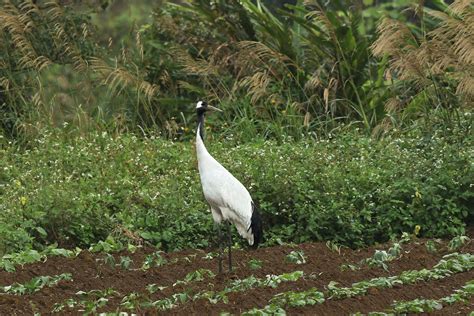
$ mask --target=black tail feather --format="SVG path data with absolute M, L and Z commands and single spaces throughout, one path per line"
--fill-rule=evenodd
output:
M 252 203 L 252 214 L 250 227 L 252 231 L 252 233 L 254 237 L 254 242 L 252 246 L 253 248 L 257 248 L 259 244 L 263 241 L 263 234 L 262 221 L 260 215 L 255 206 L 253 202 Z

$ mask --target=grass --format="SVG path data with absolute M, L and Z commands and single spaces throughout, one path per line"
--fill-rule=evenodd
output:
M 45 127 L 71 125 L 85 132 L 105 126 L 114 131 L 158 130 L 171 139 L 179 138 L 192 118 L 192 103 L 201 98 L 224 105 L 229 115 L 224 121 L 232 133 L 249 140 L 257 135 L 281 140 L 283 135 L 298 139 L 307 134 L 328 134 L 341 123 L 362 128 L 367 133 L 381 134 L 400 127 L 411 128 L 421 117 L 428 130 L 436 125 L 435 118 L 441 112 L 443 127 L 453 128 L 459 121 L 459 114 L 472 103 L 472 89 L 468 49 L 470 6 L 459 0 L 448 6 L 441 2 L 431 3 L 429 8 L 402 0 L 382 4 L 371 1 L 351 6 L 340 0 L 325 5 L 297 3 L 282 10 L 268 10 L 262 2 L 246 1 L 210 4 L 204 1 L 190 1 L 184 5 L 167 3 L 157 6 L 145 0 L 126 5 L 101 3 L 85 5 L 77 4 L 32 3 L 28 1 L 9 3 L 1 8 L 0 73 L 0 133 L 18 141 L 29 141 L 37 137 Z M 153 12 L 148 16 L 138 12 Z

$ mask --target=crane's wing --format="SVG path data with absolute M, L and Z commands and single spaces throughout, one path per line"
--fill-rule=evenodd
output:
M 227 220 L 235 225 L 240 235 L 249 241 L 250 245 L 258 244 L 261 238 L 261 222 L 258 216 L 251 216 L 259 214 L 253 212 L 253 201 L 247 189 L 227 170 L 209 154 L 198 137 L 196 144 L 197 148 L 199 171 L 204 194 L 206 199 L 210 205 L 212 210 L 219 210 L 223 220 Z M 257 227 L 257 239 L 255 239 L 253 230 Z M 258 224 L 252 226 L 252 220 Z
M 252 212 L 252 200 L 250 195 L 246 188 L 229 172 L 224 167 L 219 164 L 219 167 L 215 166 L 214 168 L 205 170 L 200 173 L 204 194 L 206 199 L 211 206 L 220 210 L 225 220 L 229 220 L 235 224 L 237 221 L 247 229 L 250 227 Z

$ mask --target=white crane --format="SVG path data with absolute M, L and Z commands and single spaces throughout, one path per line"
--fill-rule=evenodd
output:
M 228 239 L 229 271 L 232 271 L 232 260 L 231 251 L 232 241 L 230 224 L 234 225 L 241 236 L 246 239 L 250 245 L 256 248 L 261 241 L 262 237 L 262 222 L 249 193 L 246 189 L 235 177 L 210 155 L 205 146 L 203 141 L 204 137 L 204 118 L 206 112 L 211 110 L 223 112 L 221 110 L 209 105 L 203 101 L 198 101 L 196 107 L 198 122 L 196 137 L 196 148 L 199 172 L 202 186 L 205 198 L 210 206 L 213 219 L 217 227 L 219 242 L 219 273 L 222 273 L 223 245 L 221 226 L 222 222 L 228 222 Z

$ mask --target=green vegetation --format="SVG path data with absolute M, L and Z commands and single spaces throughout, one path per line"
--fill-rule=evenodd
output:
M 421 281 L 437 280 L 445 278 L 457 273 L 468 271 L 474 269 L 474 255 L 470 254 L 465 254 L 453 253 L 443 257 L 431 270 L 425 269 L 414 271 L 405 271 L 398 276 L 384 277 L 380 277 L 355 283 L 350 287 L 338 287 L 337 282 L 331 281 L 327 286 L 328 291 L 324 292 L 319 291 L 315 288 L 304 291 L 290 291 L 277 294 L 270 300 L 268 305 L 261 309 L 255 308 L 243 314 L 245 315 L 271 315 L 276 312 L 280 314 L 285 314 L 284 307 L 297 307 L 321 304 L 327 300 L 331 300 L 342 299 L 356 296 L 365 295 L 370 288 L 388 288 L 415 283 Z M 394 302 L 394 311 L 396 314 L 413 312 L 427 312 L 442 308 L 442 303 L 449 303 L 449 304 L 469 298 L 473 293 L 472 280 L 465 286 L 448 297 L 437 300 L 417 300 L 406 302 Z
M 336 282 L 331 282 L 328 286 L 328 292 L 327 296 L 330 298 L 346 298 L 365 294 L 369 288 L 375 287 L 377 288 L 392 287 L 396 285 L 411 284 L 422 280 L 425 281 L 441 279 L 449 276 L 453 274 L 468 271 L 474 268 L 474 256 L 471 254 L 463 254 L 453 253 L 443 257 L 443 259 L 430 270 L 426 269 L 415 271 L 405 271 L 398 276 L 385 277 L 381 277 L 355 283 L 350 287 L 338 287 Z
M 86 316 L 87 315 L 96 313 L 97 309 L 105 306 L 109 300 L 110 296 L 118 295 L 119 293 L 113 289 L 109 288 L 108 289 L 100 290 L 80 291 L 75 294 L 80 298 L 77 299 L 71 298 L 62 303 L 56 303 L 53 307 L 52 312 L 56 312 L 55 313 L 63 311 L 67 308 L 80 308 Z
M 56 303 L 52 311 L 57 312 L 63 311 L 68 308 L 70 309 L 79 307 L 84 309 L 86 313 L 95 313 L 97 309 L 106 306 L 111 297 L 122 297 L 120 306 L 128 310 L 132 310 L 138 307 L 157 308 L 163 310 L 169 309 L 174 307 L 179 303 L 183 303 L 191 298 L 187 293 L 177 293 L 172 295 L 172 297 L 154 301 L 138 293 L 132 292 L 125 296 L 122 295 L 117 291 L 112 288 L 102 290 L 80 291 L 76 293 L 78 299 L 74 298 L 70 298 L 60 303 Z M 182 285 L 214 278 L 216 276 L 210 270 L 204 269 L 198 269 L 187 274 L 183 280 L 177 280 L 172 286 Z M 150 294 L 160 291 L 166 288 L 155 284 L 150 284 L 145 287 Z
M 451 295 L 438 299 L 417 299 L 409 301 L 399 301 L 392 304 L 393 308 L 385 312 L 371 312 L 366 315 L 373 316 L 389 316 L 410 313 L 426 313 L 441 310 L 445 306 L 455 304 L 453 303 L 465 302 L 474 295 L 474 281 L 469 281 L 459 289 L 455 290 Z M 354 316 L 360 316 L 365 314 L 359 313 L 355 313 Z
M 303 271 L 294 271 L 294 272 L 277 275 L 269 275 L 264 279 L 260 279 L 253 276 L 243 279 L 238 279 L 231 282 L 221 291 L 217 292 L 212 290 L 195 293 L 175 293 L 171 297 L 152 302 L 143 302 L 142 307 L 152 307 L 157 308 L 160 310 L 165 310 L 173 308 L 179 304 L 191 300 L 207 299 L 211 304 L 215 304 L 221 301 L 228 302 L 227 294 L 235 292 L 244 292 L 254 288 L 263 287 L 271 287 L 276 288 L 281 282 L 295 282 L 303 277 Z
M 393 241 L 391 247 L 387 251 L 381 250 L 376 249 L 372 257 L 366 258 L 360 261 L 357 265 L 351 264 L 344 264 L 341 266 L 341 270 L 348 270 L 346 269 L 354 270 L 358 270 L 362 265 L 366 264 L 371 267 L 375 266 L 380 267 L 387 271 L 388 271 L 388 263 L 400 257 L 402 250 L 402 245 L 410 241 L 412 237 L 407 233 L 403 233 L 401 238 L 397 241 Z M 434 241 L 428 240 L 430 246 Z M 419 226 L 418 226 L 414 229 L 417 230 Z
M 420 234 L 427 236 L 445 236 L 463 234 L 466 221 L 474 215 L 469 205 L 473 202 L 472 181 L 472 139 L 458 134 L 449 136 L 435 135 L 430 138 L 407 137 L 376 140 L 359 135 L 343 133 L 327 140 L 278 143 L 271 141 L 263 141 L 235 146 L 232 141 L 210 142 L 210 150 L 248 187 L 264 216 L 267 245 L 282 241 L 300 242 L 329 239 L 339 244 L 358 246 L 388 239 L 420 226 Z M 3 155 L 0 165 L 2 171 L 0 191 L 3 198 L 0 208 L 0 250 L 5 253 L 56 242 L 61 246 L 87 247 L 94 242 L 93 250 L 110 250 L 123 247 L 121 241 L 136 242 L 123 233 L 117 233 L 117 227 L 123 227 L 138 237 L 167 250 L 208 246 L 213 226 L 202 196 L 191 143 L 172 143 L 155 137 L 143 138 L 125 134 L 116 136 L 105 133 L 93 133 L 84 137 L 69 139 L 48 131 L 26 151 L 19 151 L 15 146 L 5 145 L 0 148 Z
M 465 224 L 473 220 L 474 191 L 472 115 L 473 95 L 471 39 L 473 7 L 468 1 L 455 0 L 450 6 L 441 1 L 426 1 L 421 4 L 403 0 L 386 2 L 308 1 L 271 9 L 261 0 L 219 1 L 188 0 L 181 4 L 170 3 L 102 1 L 66 5 L 55 2 L 12 0 L 0 4 L 0 255 L 34 249 L 33 258 L 52 243 L 64 248 L 79 247 L 108 252 L 128 244 L 150 243 L 165 251 L 208 246 L 213 227 L 199 185 L 191 141 L 194 137 L 194 102 L 202 98 L 219 105 L 225 113 L 209 118 L 209 147 L 213 154 L 248 187 L 264 216 L 265 244 L 329 240 L 336 251 L 342 246 L 358 247 L 388 240 L 405 231 L 417 230 L 416 235 L 445 237 L 464 234 Z M 395 248 L 392 253 L 377 253 L 372 263 L 383 266 L 397 256 Z M 9 271 L 14 264 L 30 261 L 5 257 L 0 266 Z M 167 263 L 159 256 L 149 259 L 143 269 Z M 453 240 L 452 250 L 465 243 L 466 239 Z M 131 263 L 124 256 L 118 264 L 127 269 Z
M 368 315 L 394 315 L 409 313 L 429 312 L 442 309 L 451 304 L 462 304 L 472 298 L 474 285 L 467 272 L 474 268 L 474 256 L 471 252 L 460 253 L 456 252 L 445 255 L 433 266 L 416 270 L 405 269 L 397 275 L 387 276 L 378 269 L 369 271 L 363 275 L 367 278 L 361 280 L 361 274 L 351 278 L 358 281 L 349 286 L 341 286 L 335 281 L 342 277 L 332 275 L 338 269 L 332 269 L 329 276 L 324 277 L 326 270 L 300 271 L 292 271 L 293 264 L 287 263 L 280 268 L 291 271 L 278 275 L 269 274 L 264 277 L 249 275 L 242 278 L 236 278 L 240 271 L 232 275 L 217 277 L 212 271 L 202 267 L 207 261 L 196 262 L 200 267 L 182 276 L 182 268 L 195 266 L 188 264 L 191 258 L 196 258 L 202 251 L 197 251 L 190 255 L 174 257 L 162 265 L 149 265 L 147 269 L 156 270 L 146 272 L 153 276 L 156 272 L 173 271 L 174 267 L 167 267 L 166 264 L 182 263 L 176 275 L 181 275 L 178 280 L 155 275 L 154 281 L 159 281 L 161 285 L 154 283 L 141 283 L 131 291 L 124 283 L 110 284 L 98 282 L 100 288 L 90 290 L 90 278 L 96 278 L 103 274 L 102 268 L 111 269 L 98 259 L 103 255 L 113 257 L 110 253 L 118 250 L 108 248 L 110 252 L 85 255 L 90 261 L 94 255 L 96 264 L 91 275 L 81 276 L 65 272 L 58 275 L 36 277 L 26 283 L 17 283 L 0 287 L 0 291 L 7 298 L 14 295 L 24 295 L 21 299 L 30 300 L 33 296 L 40 300 L 52 290 L 61 291 L 57 286 L 61 281 L 70 281 L 67 288 L 70 296 L 63 296 L 46 307 L 48 311 L 55 313 L 65 313 L 80 312 L 87 315 L 115 310 L 118 316 L 120 312 L 160 312 L 178 308 L 189 310 L 188 304 L 212 306 L 225 312 L 227 306 L 234 305 L 237 298 L 262 292 L 267 299 L 259 306 L 246 311 L 241 315 L 283 315 L 297 308 L 307 308 L 336 300 L 343 304 L 346 299 L 368 295 L 383 295 L 384 289 L 391 288 L 402 291 L 410 284 L 423 284 L 428 287 L 433 280 L 449 283 L 455 275 L 466 284 L 451 293 L 444 291 L 445 297 L 433 299 L 420 298 L 404 301 L 391 301 L 382 312 L 372 312 Z M 118 272 L 123 269 L 129 270 L 126 274 L 135 272 L 143 276 L 143 268 L 130 269 L 131 259 L 126 252 L 115 253 L 115 261 L 111 268 Z M 31 261 L 42 260 L 47 263 L 49 256 L 61 255 L 71 257 L 76 253 L 50 247 L 48 254 L 36 255 Z M 392 243 L 391 249 L 403 250 L 399 244 L 414 243 L 413 235 L 403 233 L 401 239 Z M 286 261 L 287 256 L 281 252 L 282 248 L 275 248 L 282 263 Z M 312 282 L 319 281 L 325 277 L 325 285 L 321 288 L 314 287 Z M 297 258 L 305 256 L 296 246 L 291 253 Z M 82 261 L 82 256 L 76 258 L 67 258 L 73 266 Z M 58 266 L 50 265 L 51 269 L 68 269 L 69 265 L 63 263 Z M 452 240 L 450 244 L 459 242 L 466 243 L 467 239 L 462 236 Z M 51 287 L 48 293 L 33 295 L 46 287 Z M 162 258 L 159 251 L 150 254 L 150 258 Z M 353 271 L 343 271 L 345 278 L 350 277 Z M 320 256 L 336 255 L 327 250 Z M 268 297 L 269 291 L 262 291 L 264 287 L 274 289 Z M 114 280 L 114 274 L 107 273 L 109 280 Z M 144 264 L 150 260 L 139 255 Z M 36 271 L 30 267 L 23 272 Z M 311 257 L 319 251 L 311 251 Z M 75 286 L 76 282 L 83 286 Z M 380 276 L 370 278 L 375 274 Z M 308 269 L 312 262 L 308 262 Z
M 160 251 L 157 251 L 149 255 L 147 255 L 142 266 L 142 270 L 146 270 L 152 267 L 159 267 L 169 262 L 164 258 L 161 256 Z
M 306 263 L 306 259 L 307 259 L 302 250 L 300 250 L 294 251 L 296 250 L 292 251 L 286 256 L 286 261 L 289 262 L 297 264 L 302 264 Z
M 256 259 L 252 259 L 248 261 L 248 267 L 249 265 L 250 269 L 255 270 L 262 268 L 262 264 L 263 264 L 261 260 Z
M 327 300 L 339 300 L 351 297 L 365 295 L 370 288 L 376 288 L 380 289 L 411 284 L 418 282 L 443 279 L 455 274 L 472 270 L 474 266 L 474 255 L 467 253 L 452 253 L 445 256 L 431 269 L 405 271 L 398 275 L 386 277 L 379 277 L 354 283 L 349 287 L 338 287 L 337 282 L 331 281 L 327 286 L 327 291 L 322 292 L 315 288 L 302 291 L 288 291 L 276 294 L 263 309 L 256 308 L 244 313 L 243 315 L 265 315 L 277 313 L 284 314 L 285 308 L 309 306 L 317 304 L 321 304 Z M 194 291 L 190 288 L 182 292 L 177 292 L 168 297 L 153 301 L 149 296 L 134 292 L 124 296 L 111 288 L 104 291 L 95 290 L 87 292 L 78 292 L 79 300 L 69 299 L 62 303 L 55 306 L 53 311 L 62 311 L 66 308 L 85 307 L 87 312 L 94 312 L 97 308 L 105 306 L 111 297 L 121 297 L 121 305 L 125 310 L 147 309 L 168 310 L 189 302 L 203 299 L 208 300 L 212 305 L 221 302 L 229 303 L 228 293 L 242 292 L 261 287 L 268 287 L 277 288 L 281 282 L 296 282 L 302 279 L 311 280 L 311 275 L 306 275 L 301 271 L 294 272 L 277 275 L 268 275 L 264 278 L 258 278 L 251 276 L 244 279 L 231 280 L 221 291 L 208 290 Z M 419 300 L 404 302 L 393 302 L 393 313 L 433 311 L 433 308 L 439 309 L 445 304 L 451 304 L 465 300 L 472 295 L 472 280 L 450 296 L 437 300 Z M 172 286 L 213 279 L 215 276 L 211 271 L 204 269 L 198 269 L 187 274 L 183 280 L 179 280 Z M 151 284 L 146 287 L 150 294 L 166 288 Z
M 449 6 L 441 1 L 427 1 L 422 4 L 404 0 L 384 2 L 365 1 L 356 5 L 343 0 L 301 2 L 276 10 L 267 8 L 264 1 L 216 1 L 189 0 L 179 4 L 165 2 L 154 5 L 146 0 L 133 2 L 107 1 L 65 5 L 47 1 L 10 0 L 0 6 L 0 55 L 2 59 L 0 70 L 0 128 L 7 137 L 29 141 L 41 133 L 43 127 L 67 125 L 77 130 L 102 129 L 119 132 L 159 129 L 165 137 L 182 138 L 193 114 L 191 103 L 200 97 L 219 102 L 226 111 L 217 126 L 222 133 L 250 141 L 255 135 L 280 139 L 286 134 L 298 139 L 306 135 L 327 135 L 342 122 L 376 135 L 384 134 L 396 128 L 409 128 L 421 125 L 428 130 L 459 124 L 459 116 L 473 102 L 472 67 L 470 45 L 472 6 L 469 2 L 458 0 Z
M 211 271 L 207 269 L 199 269 L 189 273 L 185 276 L 184 280 L 178 280 L 175 284 L 174 282 L 173 286 L 180 284 L 186 284 L 191 282 L 202 281 L 207 278 L 214 278 L 215 274 Z
M 302 271 L 294 271 L 294 272 L 277 275 L 267 275 L 264 279 L 257 278 L 253 276 L 243 279 L 232 280 L 223 290 L 217 292 L 212 290 L 193 292 L 190 288 L 183 292 L 175 293 L 169 297 L 164 298 L 157 300 L 152 300 L 147 296 L 136 293 L 131 293 L 123 297 L 121 305 L 126 309 L 130 310 L 134 310 L 138 308 L 145 309 L 169 310 L 181 304 L 202 299 L 207 299 L 211 304 L 215 304 L 221 301 L 228 303 L 228 299 L 227 294 L 235 292 L 244 292 L 248 290 L 260 287 L 269 287 L 276 288 L 281 282 L 294 282 L 302 278 L 304 274 Z M 115 297 L 121 294 L 111 288 L 104 291 L 96 290 L 85 292 L 82 291 L 77 293 L 81 298 L 80 300 L 72 299 L 68 299 L 62 303 L 55 304 L 53 311 L 62 311 L 66 308 L 74 308 L 78 306 L 86 307 L 86 312 L 95 312 L 97 308 L 105 306 L 111 297 Z M 178 280 L 173 286 L 180 284 L 187 284 L 191 282 L 196 282 L 214 278 L 215 276 L 210 270 L 200 269 L 189 273 L 183 280 Z M 147 286 L 151 294 L 166 287 L 157 287 L 154 283 Z
M 68 257 L 77 256 L 81 251 L 81 249 L 77 248 L 74 251 L 55 247 L 58 245 L 53 244 L 44 249 L 43 251 L 39 252 L 37 250 L 31 249 L 26 250 L 15 253 L 7 254 L 3 255 L 0 261 L 0 269 L 9 272 L 13 272 L 16 270 L 16 266 L 19 265 L 23 266 L 25 264 L 46 260 L 47 256 L 59 256 Z
M 0 291 L 5 294 L 24 295 L 31 294 L 39 291 L 46 286 L 51 287 L 57 285 L 61 281 L 72 281 L 72 275 L 69 273 L 63 273 L 63 274 L 51 276 L 42 276 L 36 277 L 32 279 L 28 282 L 24 284 L 17 283 L 7 286 L 0 287 Z
M 456 250 L 465 244 L 470 242 L 471 241 L 469 237 L 462 235 L 458 236 L 456 236 L 452 238 L 448 245 L 449 250 L 452 251 Z
M 271 299 L 270 303 L 275 304 L 279 306 L 286 306 L 293 307 L 304 306 L 309 305 L 320 304 L 324 302 L 324 294 L 316 289 L 314 288 L 301 292 L 295 292 L 291 291 L 277 294 L 276 296 Z
M 461 288 L 457 290 L 452 294 L 446 297 L 437 300 L 431 299 L 418 299 L 411 301 L 405 301 L 397 302 L 393 304 L 393 310 L 396 314 L 405 313 L 410 313 L 417 312 L 415 313 L 430 312 L 442 309 L 444 305 L 449 305 L 453 304 L 457 302 L 461 302 L 465 301 L 474 295 L 474 281 L 469 281 Z

